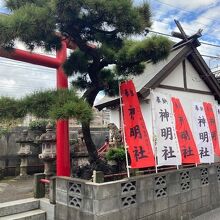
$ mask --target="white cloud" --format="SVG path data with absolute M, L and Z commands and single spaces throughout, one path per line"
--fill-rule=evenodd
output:
M 34 65 L 28 64 L 3 58 L 0 58 L 0 92 L 0 96 L 5 96 L 20 97 L 25 95 L 34 91 L 43 90 L 51 88 L 56 88 L 56 74 L 55 70 L 49 68 L 41 67 Z
M 171 5 L 175 7 L 180 8 L 187 10 L 193 10 L 202 8 L 207 7 L 205 8 L 209 7 L 213 7 L 216 3 L 217 4 L 218 1 L 216 0 L 201 0 L 203 1 L 195 0 L 185 1 L 181 0 L 183 1 L 169 0 L 162 0 L 157 2 L 160 2 Z
M 2 0 L 0 0 L 0 7 L 4 7 L 5 6 L 5 2 Z

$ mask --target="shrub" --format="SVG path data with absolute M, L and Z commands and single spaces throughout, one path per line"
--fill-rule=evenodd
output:
M 120 147 L 116 148 L 112 148 L 108 151 L 106 155 L 106 159 L 109 161 L 112 160 L 116 160 L 114 161 L 120 162 L 125 161 L 126 158 L 125 151 L 124 147 Z
M 46 129 L 46 127 L 49 122 L 53 125 L 53 127 L 55 126 L 55 122 L 54 121 L 44 120 L 36 120 L 31 122 L 30 122 L 29 126 L 30 130 L 38 130 L 45 131 Z

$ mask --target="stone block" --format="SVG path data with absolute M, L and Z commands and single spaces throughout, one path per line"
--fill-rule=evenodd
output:
M 95 216 L 92 214 L 85 212 L 83 212 L 80 210 L 72 208 L 68 208 L 68 218 L 66 219 L 70 220 L 68 219 L 81 220 L 95 220 Z
M 208 169 L 209 176 L 213 175 L 216 176 L 217 176 L 216 169 L 216 167 L 214 166 L 210 166 Z
M 165 220 L 168 219 L 166 220 L 170 219 L 170 214 L 168 209 L 160 212 L 158 212 L 156 214 L 156 220 Z
M 180 202 L 180 194 L 175 195 L 171 196 L 168 197 L 169 207 L 173 207 L 178 205 Z
M 190 177 L 192 180 L 197 179 L 199 179 L 200 181 L 201 176 L 200 172 L 200 168 L 199 167 L 195 167 L 195 168 L 190 169 Z
M 181 219 L 182 213 L 181 207 L 178 205 L 176 206 L 175 206 L 169 209 L 169 212 L 170 216 L 169 220 L 176 220 Z
M 40 209 L 46 212 L 46 219 L 49 220 L 54 220 L 55 218 L 55 210 L 56 206 L 55 204 L 51 204 L 49 200 L 45 198 L 44 198 L 40 200 Z
M 60 204 L 66 205 L 67 207 L 68 203 L 68 197 L 67 192 L 57 189 L 56 192 L 56 202 Z
M 213 208 L 219 207 L 218 206 L 220 202 L 219 197 L 220 197 L 219 193 L 218 186 L 217 184 L 210 184 L 210 194 L 211 204 Z
M 181 205 L 183 203 L 185 203 L 191 200 L 192 198 L 192 191 L 190 190 L 191 191 L 184 192 L 180 194 L 180 201 Z
M 119 183 L 108 183 L 110 184 L 98 185 L 93 185 L 93 195 L 95 200 L 100 200 L 114 197 L 119 196 L 120 196 L 121 192 L 121 184 Z
M 93 200 L 93 213 L 96 214 L 104 214 L 111 211 L 115 211 L 120 209 L 121 208 L 120 199 L 119 197 L 111 197 L 113 198 L 108 198 L 101 200 Z
M 156 220 L 156 214 L 151 215 L 147 216 L 147 220 Z M 145 219 L 144 218 L 144 220 L 145 220 Z
M 154 178 L 152 177 L 142 177 L 138 179 L 137 182 L 137 191 L 153 190 L 154 188 Z
M 67 192 L 68 188 L 68 181 L 66 179 L 58 178 L 56 180 L 56 188 L 60 190 L 65 191 Z
M 135 220 L 139 218 L 137 217 L 138 215 L 137 207 L 133 206 L 135 207 L 131 207 L 123 209 L 120 211 L 120 218 L 121 216 L 120 220 Z
M 93 199 L 85 198 L 84 196 L 83 201 L 83 211 L 91 213 L 93 213 Z
M 192 198 L 193 200 L 199 198 L 203 197 L 202 196 L 202 192 L 200 187 L 198 188 L 192 189 Z
M 76 194 L 82 197 L 84 196 L 85 192 L 85 181 L 81 180 L 83 181 L 81 181 L 77 179 L 70 179 L 67 183 L 68 190 L 68 194 L 71 195 L 76 195 Z
M 202 196 L 206 196 L 210 194 L 210 190 L 209 185 L 203 185 L 202 187 L 201 185 Z
M 168 209 L 168 198 L 166 197 L 167 198 L 162 198 L 154 200 L 155 206 L 155 212 L 159 212 L 164 210 L 167 209 Z
M 180 194 L 180 183 L 170 183 L 167 188 L 168 192 L 168 196 L 177 195 L 175 194 Z
M 206 218 L 200 217 L 199 216 L 205 213 L 210 211 L 210 208 L 206 207 L 201 207 L 203 208 L 198 209 L 192 213 L 191 214 L 192 219 L 193 219 L 198 216 L 198 218 L 196 218 L 198 220 L 199 217 L 200 220 L 205 220 L 208 218 L 204 217 Z
M 171 184 L 179 183 L 179 179 L 180 171 L 178 170 L 174 171 L 172 171 L 168 172 L 166 176 L 167 180 L 167 184 L 173 183 Z
M 56 216 L 56 220 L 67 220 L 68 218 L 68 207 L 65 205 L 64 205 L 57 203 L 56 206 L 55 212 Z
M 121 220 L 121 212 L 119 211 L 115 211 L 117 212 L 112 212 L 101 215 L 96 215 L 94 219 L 95 220 Z
M 153 201 L 148 201 L 150 202 L 143 203 L 138 205 L 138 218 L 142 218 L 144 217 L 152 214 L 155 213 L 155 205 Z
M 201 200 L 202 198 L 202 206 L 205 207 L 210 207 L 210 195 L 205 195 L 207 196 L 202 196 Z
M 84 198 L 88 198 L 93 199 L 94 198 L 94 194 L 93 185 L 87 184 L 85 184 Z
M 199 179 L 192 179 L 191 182 L 191 189 L 193 189 L 197 188 L 201 186 L 201 180 Z
M 201 208 L 202 208 L 202 199 L 200 198 L 193 200 L 187 203 L 188 207 L 187 205 L 188 212 L 192 213 Z
M 188 203 L 187 202 L 185 203 L 180 204 L 181 211 L 183 215 L 188 212 L 187 205 Z
M 152 201 L 154 198 L 154 191 L 149 189 L 149 190 L 142 191 L 138 191 L 137 194 L 137 200 L 138 204 L 144 203 L 148 201 Z

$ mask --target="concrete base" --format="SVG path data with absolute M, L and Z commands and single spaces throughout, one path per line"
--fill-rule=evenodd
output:
M 56 205 L 50 203 L 49 200 L 50 199 L 43 198 L 41 199 L 40 200 L 40 209 L 46 212 L 47 213 L 46 218 L 46 220 L 55 220 L 55 213 Z

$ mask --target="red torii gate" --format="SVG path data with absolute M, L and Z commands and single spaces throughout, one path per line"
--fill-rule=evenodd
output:
M 56 58 L 29 52 L 23 50 L 15 49 L 11 52 L 9 52 L 3 49 L 0 49 L 0 57 L 2 57 L 25 62 L 37 65 L 53 68 L 57 69 L 57 89 L 68 89 L 68 80 L 62 68 L 62 64 L 63 64 L 67 57 L 67 48 L 73 49 L 77 48 L 75 44 L 66 40 L 62 40 L 62 48 L 56 52 Z M 70 160 L 69 137 L 69 131 L 68 120 L 58 120 L 56 124 L 56 153 L 57 157 L 56 161 L 57 171 L 57 176 L 70 176 Z

